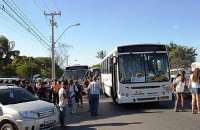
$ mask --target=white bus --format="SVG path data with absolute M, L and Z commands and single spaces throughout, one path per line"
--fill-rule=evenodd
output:
M 172 101 L 172 93 L 170 87 L 170 74 L 168 54 L 167 48 L 163 45 L 159 44 L 137 44 L 133 45 L 129 45 L 121 46 L 117 47 L 102 60 L 101 65 L 101 83 L 103 87 L 103 92 L 108 96 L 112 96 L 113 102 L 118 104 L 127 103 L 153 102 L 156 101 Z
M 85 65 L 73 65 L 71 66 L 67 66 L 64 71 L 63 76 L 62 74 L 61 80 L 67 80 L 65 79 L 70 80 L 76 80 L 82 82 L 83 82 L 83 81 L 85 78 L 86 73 L 89 71 L 89 66 Z

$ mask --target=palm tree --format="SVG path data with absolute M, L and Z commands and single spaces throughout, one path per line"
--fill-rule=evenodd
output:
M 20 51 L 16 50 L 13 50 L 15 45 L 14 42 L 9 42 L 9 41 L 6 37 L 2 36 L 0 36 L 0 76 L 10 76 L 13 70 L 12 68 L 12 64 L 11 64 L 14 58 L 18 56 L 19 56 Z
M 103 59 L 106 55 L 106 51 L 102 50 L 101 50 L 97 52 L 97 56 L 95 56 L 99 59 Z
M 0 36 L 0 58 L 4 63 L 5 64 L 9 64 L 11 63 L 13 58 L 17 56 L 19 56 L 20 51 L 18 50 L 13 50 L 15 46 L 15 43 L 13 42 L 9 42 L 7 38 L 3 36 Z

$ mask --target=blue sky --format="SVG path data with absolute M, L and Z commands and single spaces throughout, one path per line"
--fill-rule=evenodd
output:
M 49 40 L 51 35 L 51 28 L 49 22 L 49 17 L 45 17 L 42 11 L 52 12 L 53 11 L 61 11 L 63 16 L 57 16 L 56 19 L 58 25 L 55 34 L 57 38 L 64 30 L 68 26 L 72 24 L 79 23 L 82 25 L 70 28 L 63 36 L 60 40 L 61 43 L 72 46 L 64 53 L 70 55 L 69 60 L 69 64 L 87 64 L 92 65 L 100 62 L 96 57 L 97 50 L 105 50 L 109 52 L 115 47 L 119 45 L 135 43 L 169 43 L 171 40 L 178 44 L 185 45 L 191 47 L 197 48 L 197 52 L 200 56 L 200 49 L 198 48 L 200 41 L 200 7 L 199 9 L 200 1 L 198 0 L 8 0 L 10 1 L 14 1 L 27 16 L 34 26 L 35 25 Z M 50 52 L 43 46 L 36 39 L 0 10 L 0 35 L 5 35 L 10 40 L 16 42 L 16 49 L 21 50 L 21 55 L 36 56 L 50 56 Z M 0 4 L 4 3 L 0 0 Z M 200 59 L 198 55 L 198 60 Z

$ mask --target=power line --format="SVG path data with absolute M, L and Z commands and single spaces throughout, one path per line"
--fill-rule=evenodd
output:
M 33 25 L 29 18 L 26 16 L 26 14 L 17 6 L 17 4 L 14 2 L 14 0 L 12 0 L 13 5 L 8 0 L 7 2 L 9 3 L 13 8 L 15 8 L 16 10 L 23 18 L 26 19 L 31 25 L 39 34 L 43 36 L 44 39 L 47 40 L 48 42 L 51 42 L 46 38 L 46 36 L 44 36 L 44 34 L 41 33 L 36 27 L 37 27 Z M 13 6 L 13 5 L 15 5 Z
M 14 27 L 13 23 L 11 28 L 11 22 L 10 24 L 9 21 L 6 19 L 6 17 L 10 18 L 7 16 L 2 12 L 0 12 L 1 17 L 2 15 L 2 19 L 1 23 L 2 21 L 4 26 L 5 24 L 7 29 L 8 27 L 10 31 L 11 30 L 15 32 L 17 32 L 19 30 L 15 28 L 17 26 L 15 25 Z M 9 22 L 9 25 L 8 24 Z
M 21 26 L 34 36 L 36 38 L 38 38 L 35 34 L 30 31 L 29 28 L 28 28 L 25 26 L 17 19 L 3 7 L 2 10 L 9 16 L 14 20 Z M 48 46 L 42 42 L 40 41 L 43 45 L 44 46 L 48 48 Z
M 7 6 L 19 19 L 18 19 L 12 14 L 8 12 L 4 6 L 2 6 L 2 10 L 7 14 L 19 24 L 30 33 L 39 41 L 49 49 L 50 49 L 50 47 L 49 42 L 45 41 L 47 40 L 44 36 L 43 34 L 42 36 L 44 37 L 41 37 L 41 35 L 40 31 L 38 35 L 38 32 L 40 30 L 37 29 L 35 30 L 31 27 L 28 22 L 24 20 L 23 16 L 20 16 L 23 14 L 21 10 L 21 12 L 19 15 L 19 10 L 18 12 L 14 10 L 17 10 L 12 4 L 7 1 L 7 2 L 4 0 L 2 0 Z M 36 28 L 35 26 L 34 28 Z M 36 30 L 37 30 L 38 30 L 37 32 Z
M 39 6 L 35 0 L 32 0 L 34 5 L 39 9 L 39 11 L 43 13 L 43 9 Z M 49 25 L 48 22 L 49 22 L 46 16 L 45 18 L 46 24 Z
M 11 0 L 12 4 L 8 1 L 7 2 L 14 8 L 15 8 L 18 13 L 25 19 L 29 20 L 25 14 L 23 12 L 17 5 L 14 1 L 15 0 Z
M 10 6 L 11 4 L 8 1 L 6 2 L 5 0 L 2 1 L 11 9 L 12 12 L 14 12 L 14 14 L 16 14 L 20 18 L 22 22 L 24 22 L 26 24 L 26 26 L 28 26 L 30 29 L 35 32 L 36 31 L 32 29 L 26 21 L 22 18 L 22 16 L 20 16 L 20 14 L 18 14 L 18 12 L 15 11 L 14 9 Z M 8 2 L 8 3 L 7 3 Z M 16 9 L 16 8 L 15 8 Z M 23 13 L 22 14 L 23 14 Z M 42 40 L 43 40 L 43 39 Z

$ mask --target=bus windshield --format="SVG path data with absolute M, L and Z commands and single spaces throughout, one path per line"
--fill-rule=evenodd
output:
M 84 80 L 84 77 L 86 73 L 88 70 L 83 70 L 85 69 L 81 70 L 83 69 L 79 70 L 66 70 L 64 73 L 64 77 L 62 78 L 66 79 L 79 80 Z
M 169 80 L 169 76 L 168 61 L 167 54 L 163 53 L 161 54 L 156 53 L 152 54 L 146 54 L 146 60 L 145 64 L 146 72 L 146 82 L 156 82 L 167 81 Z
M 161 54 L 156 53 L 152 53 L 150 54 L 133 54 L 123 55 L 119 56 L 119 78 L 121 83 L 137 83 L 152 82 L 156 82 L 169 81 L 169 76 L 168 61 L 167 54 L 165 53 L 159 53 Z

